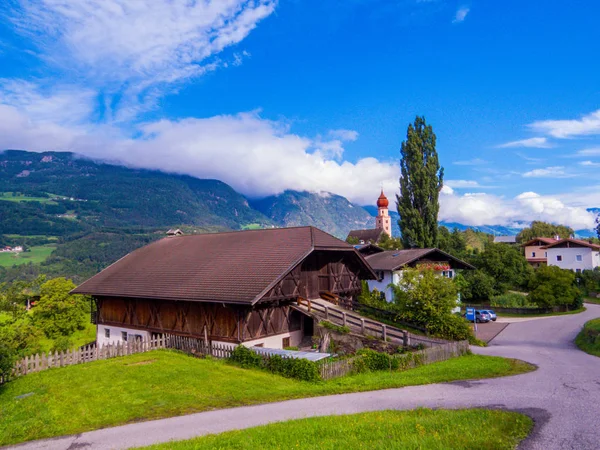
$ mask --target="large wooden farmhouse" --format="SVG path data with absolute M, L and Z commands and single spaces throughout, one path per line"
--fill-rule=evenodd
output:
M 73 293 L 92 295 L 97 305 L 97 345 L 139 338 L 146 339 L 164 333 L 201 338 L 214 343 L 226 343 L 279 348 L 298 345 L 305 335 L 312 335 L 314 320 L 293 307 L 298 298 L 313 299 L 325 291 L 348 299 L 361 293 L 361 280 L 377 278 L 371 268 L 352 246 L 314 227 L 298 227 L 183 236 L 170 236 L 132 252 L 76 288 Z

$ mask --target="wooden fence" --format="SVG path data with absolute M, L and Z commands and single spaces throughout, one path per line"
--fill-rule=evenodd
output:
M 396 358 L 402 360 L 400 367 L 404 370 L 420 366 L 442 361 L 465 354 L 469 348 L 469 343 L 466 341 L 451 342 L 426 348 L 423 350 L 393 356 Z M 362 356 L 358 356 L 344 360 L 330 361 L 324 362 L 320 367 L 321 378 L 325 380 L 345 376 L 354 371 L 354 364 Z
M 408 347 L 413 345 L 422 344 L 429 347 L 447 343 L 451 341 L 433 337 L 418 335 L 383 323 L 360 316 L 349 311 L 345 311 L 305 300 L 299 299 L 298 301 L 299 305 L 306 307 L 309 312 L 314 312 L 318 313 L 320 317 L 337 325 L 349 327 L 352 330 L 359 332 L 363 335 L 370 335 L 380 339 Z
M 12 372 L 12 378 L 52 368 L 63 367 L 88 362 L 141 353 L 158 349 L 175 349 L 200 356 L 210 356 L 218 358 L 228 358 L 235 347 L 234 345 L 220 344 L 206 345 L 202 339 L 193 338 L 171 335 L 165 335 L 149 340 L 137 340 L 129 342 L 106 345 L 99 347 L 94 343 L 76 349 L 60 352 L 50 352 L 28 356 L 16 362 Z M 0 376 L 0 384 L 6 381 Z
M 16 363 L 13 369 L 12 378 L 49 369 L 146 352 L 158 349 L 177 349 L 196 356 L 209 356 L 222 359 L 229 358 L 235 347 L 234 344 L 207 344 L 201 339 L 171 335 L 164 335 L 147 341 L 140 340 L 124 343 L 111 344 L 98 347 L 94 344 L 84 346 L 80 348 L 63 352 L 49 352 L 26 357 Z M 436 345 L 423 350 L 396 356 L 398 358 L 411 358 L 411 355 L 422 355 L 416 358 L 412 357 L 412 363 L 407 364 L 406 368 L 445 360 L 465 353 L 468 348 L 468 340 Z M 343 360 L 322 362 L 320 366 L 321 376 L 324 380 L 343 376 L 352 372 L 355 360 L 361 357 L 355 357 Z M 259 355 L 266 359 L 274 355 L 260 350 Z M 0 384 L 8 381 L 0 377 Z

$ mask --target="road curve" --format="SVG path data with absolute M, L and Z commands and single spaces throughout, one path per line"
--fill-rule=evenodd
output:
M 523 412 L 534 418 L 536 423 L 533 433 L 521 444 L 520 448 L 546 450 L 557 449 L 600 450 L 600 358 L 581 352 L 572 342 L 586 321 L 600 316 L 600 305 L 586 304 L 587 311 L 579 314 L 552 317 L 544 320 L 523 321 L 511 324 L 497 336 L 487 348 L 473 348 L 475 353 L 518 358 L 535 364 L 540 368 L 534 372 L 510 377 L 419 386 L 295 400 L 252 406 L 213 411 L 132 424 L 53 439 L 30 442 L 12 447 L 22 449 L 123 449 L 255 426 L 278 421 L 306 417 L 390 409 L 406 410 L 418 407 L 439 408 L 468 408 L 472 407 L 497 408 Z

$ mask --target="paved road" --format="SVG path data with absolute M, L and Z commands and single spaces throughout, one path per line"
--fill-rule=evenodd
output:
M 489 347 L 473 349 L 478 353 L 518 358 L 537 364 L 539 368 L 536 372 L 511 377 L 430 385 L 289 401 L 256 406 L 214 411 L 105 429 L 57 439 L 27 443 L 16 447 L 23 449 L 122 449 L 236 429 L 250 427 L 276 421 L 319 415 L 343 414 L 386 409 L 412 409 L 416 407 L 447 408 L 487 407 L 521 411 L 536 419 L 536 426 L 531 436 L 520 447 L 524 449 L 575 449 L 579 450 L 600 449 L 600 359 L 579 351 L 572 342 L 585 321 L 600 316 L 600 305 L 586 305 L 588 310 L 581 314 L 551 317 L 544 320 L 523 321 L 511 324 L 494 339 Z

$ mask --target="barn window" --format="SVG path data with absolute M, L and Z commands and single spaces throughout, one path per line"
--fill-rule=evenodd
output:
M 536 253 L 534 252 L 532 252 L 532 257 L 534 257 L 535 259 Z
M 282 339 L 282 347 L 285 348 L 290 347 L 290 337 L 286 337 Z
M 124 342 L 127 342 L 128 338 L 127 332 L 126 331 L 122 331 L 121 333 L 121 337 Z
M 579 262 L 583 261 L 582 260 L 582 255 L 576 255 L 576 260 Z
M 557 255 L 557 261 L 562 261 L 562 255 Z
M 109 328 L 105 328 L 104 331 L 105 338 L 110 338 L 110 330 Z

